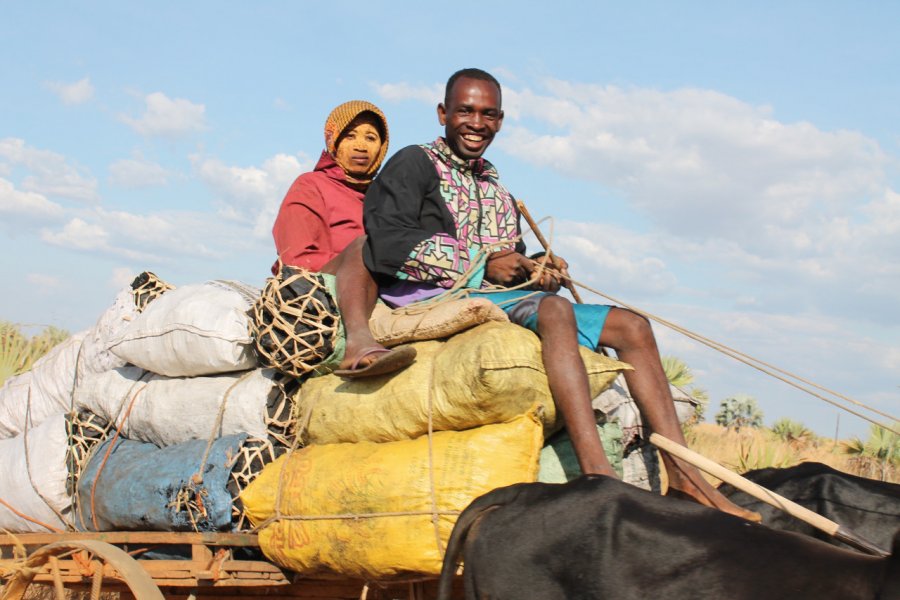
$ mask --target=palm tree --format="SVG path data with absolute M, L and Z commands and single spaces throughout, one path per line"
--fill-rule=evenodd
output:
M 776 420 L 772 427 L 772 431 L 781 441 L 790 442 L 805 441 L 814 438 L 814 433 L 801 423 L 786 417 Z
M 737 432 L 743 427 L 753 427 L 757 428 L 762 426 L 763 414 L 759 408 L 755 399 L 751 396 L 744 394 L 737 394 L 724 400 L 720 405 L 720 411 L 715 415 L 716 423 L 729 428 L 734 428 Z
M 689 420 L 689 424 L 693 424 L 704 420 L 705 413 L 709 400 L 708 393 L 702 388 L 694 386 L 694 376 L 691 370 L 685 362 L 679 358 L 672 356 L 661 356 L 662 366 L 668 381 L 672 385 L 681 389 L 691 396 L 696 402 L 694 416 Z
M 852 438 L 849 442 L 842 442 L 842 449 L 844 453 L 852 456 L 857 460 L 864 463 L 869 462 L 877 462 L 879 466 L 881 479 L 886 481 L 887 473 L 900 463 L 900 436 L 882 427 L 873 424 L 870 428 L 870 434 L 868 440 L 864 441 L 857 437 Z M 893 428 L 900 429 L 900 422 L 896 422 Z

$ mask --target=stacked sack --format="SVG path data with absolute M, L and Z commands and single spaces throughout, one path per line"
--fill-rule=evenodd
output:
M 286 450 L 289 443 L 290 409 L 288 394 L 296 384 L 282 380 L 274 370 L 259 368 L 249 331 L 248 312 L 260 290 L 235 281 L 214 281 L 181 287 L 160 297 L 107 344 L 110 352 L 128 364 L 86 377 L 75 390 L 74 405 L 80 414 L 89 414 L 109 424 L 108 434 L 80 470 L 75 498 L 75 527 L 88 530 L 128 529 L 218 531 L 242 527 L 241 512 L 232 499 L 262 468 Z
M 33 365 L 29 371 L 8 379 L 0 389 L 0 528 L 15 532 L 59 530 L 69 526 L 71 506 L 71 456 L 69 440 L 73 419 L 73 392 L 84 378 L 126 363 L 108 351 L 108 341 L 125 328 L 139 313 L 139 301 L 144 305 L 168 287 L 149 273 L 144 273 L 116 296 L 113 303 L 90 330 L 74 334 L 53 348 Z
M 445 544 L 459 512 L 475 498 L 497 487 L 536 480 L 543 437 L 560 427 L 542 363 L 539 339 L 531 332 L 508 322 L 491 320 L 447 339 L 413 343 L 418 357 L 409 368 L 389 376 L 347 380 L 331 375 L 305 380 L 294 401 L 302 449 L 287 454 L 271 465 L 243 492 L 241 499 L 260 536 L 260 546 L 272 561 L 307 575 L 326 572 L 371 579 L 413 574 L 438 574 Z M 627 365 L 581 348 L 593 395 L 598 395 Z M 390 332 L 399 340 L 397 321 L 372 330 Z M 420 314 L 415 323 L 435 323 Z

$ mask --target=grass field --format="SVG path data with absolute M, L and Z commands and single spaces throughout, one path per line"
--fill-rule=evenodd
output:
M 690 447 L 697 452 L 739 473 L 755 469 L 770 467 L 786 468 L 804 462 L 821 462 L 843 472 L 870 478 L 900 483 L 900 466 L 896 461 L 882 460 L 869 456 L 847 454 L 845 450 L 853 442 L 814 437 L 810 435 L 786 441 L 766 428 L 745 428 L 738 431 L 707 423 L 700 423 L 689 428 L 686 435 Z M 718 482 L 710 476 L 711 481 Z

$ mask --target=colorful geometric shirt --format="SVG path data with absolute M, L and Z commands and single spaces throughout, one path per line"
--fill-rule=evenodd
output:
M 519 238 L 518 211 L 514 198 L 499 181 L 497 170 L 485 159 L 463 160 L 453 153 L 441 137 L 432 143 L 404 148 L 388 162 L 367 193 L 364 205 L 364 221 L 369 240 L 363 254 L 366 265 L 372 272 L 397 280 L 428 283 L 447 289 L 464 277 L 466 287 L 483 287 L 483 261 L 477 261 L 479 249 L 489 253 L 507 249 L 525 250 Z

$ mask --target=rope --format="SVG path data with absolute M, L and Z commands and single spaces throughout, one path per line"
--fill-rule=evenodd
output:
M 433 414 L 431 393 L 429 393 L 429 430 L 428 434 L 429 466 L 431 493 L 432 510 L 361 513 L 342 513 L 330 515 L 283 515 L 282 510 L 282 501 L 284 489 L 284 474 L 291 455 L 299 446 L 301 439 L 311 420 L 315 402 L 310 403 L 297 423 L 296 435 L 281 465 L 277 483 L 274 504 L 273 515 L 251 529 L 250 533 L 256 533 L 268 526 L 279 521 L 311 521 L 334 520 L 349 520 L 417 516 L 431 516 L 434 526 L 439 551 L 443 554 L 443 547 L 438 529 L 439 517 L 444 515 L 458 516 L 461 511 L 449 510 L 439 510 L 437 505 L 434 475 L 432 441 L 433 437 Z M 302 387 L 297 394 L 302 393 Z
M 87 529 L 81 507 L 77 486 L 83 472 L 96 450 L 108 436 L 112 424 L 90 411 L 78 411 L 70 414 L 66 421 L 68 430 L 68 445 L 66 458 L 67 472 L 67 488 L 70 492 L 70 500 L 72 507 L 72 514 L 73 528 L 77 529 L 76 520 L 80 522 L 83 530 Z
M 221 403 L 203 455 L 197 472 L 191 479 L 192 483 L 198 485 L 203 484 L 203 471 L 206 466 L 212 446 L 219 436 L 229 395 L 237 386 L 255 372 L 249 370 L 236 380 L 225 392 Z
M 144 391 L 147 386 L 143 386 L 134 394 L 128 407 L 120 423 L 117 425 L 115 433 L 109 442 L 109 446 L 99 467 L 92 483 L 90 495 L 91 519 L 95 531 L 100 531 L 96 516 L 95 503 L 95 492 L 101 473 L 105 467 L 106 463 L 114 448 L 115 444 L 140 393 Z
M 340 320 L 338 309 L 321 275 L 301 268 L 293 268 L 279 265 L 278 275 L 267 279 L 266 285 L 250 309 L 249 333 L 255 342 L 256 351 L 262 363 L 288 375 L 301 378 L 317 367 L 334 349 L 334 340 Z
M 797 375 L 774 366 L 701 335 L 662 318 L 627 304 L 615 298 L 578 281 L 570 278 L 572 283 L 659 324 L 669 328 L 719 352 L 798 389 L 875 425 L 900 436 L 900 431 L 890 426 L 881 423 L 832 399 L 819 394 L 795 382 L 797 381 L 809 385 L 893 421 L 898 421 L 898 418 L 824 387 L 809 381 Z
M 729 347 L 724 344 L 698 334 L 646 311 L 641 310 L 605 293 L 561 273 L 554 271 L 554 275 L 569 282 L 570 286 L 577 286 L 589 291 L 648 319 L 673 330 L 776 379 L 873 424 L 900 436 L 900 432 L 894 427 L 883 424 L 836 401 L 821 395 L 797 383 L 800 382 L 895 422 L 900 420 L 896 417 L 822 386 L 797 375 Z M 540 236 L 536 222 L 532 228 L 536 235 Z M 550 252 L 550 243 L 546 247 L 548 255 Z M 546 218 L 539 221 L 543 222 Z
M 64 531 L 26 515 L 16 509 L 0 497 L 0 503 L 9 510 L 19 517 L 43 527 L 54 533 L 63 533 Z
M 26 403 L 26 408 L 25 421 L 23 429 L 23 446 L 27 477 L 33 490 L 38 497 L 59 519 L 62 523 L 66 524 L 66 519 L 63 514 L 52 505 L 46 497 L 42 494 L 33 478 L 30 459 L 30 453 L 28 435 L 30 429 L 33 425 L 33 421 L 31 415 L 31 386 L 29 385 Z
M 439 520 L 435 479 L 435 475 L 433 451 L 433 401 L 434 361 L 429 372 L 428 391 L 428 435 L 427 439 L 428 445 L 429 485 L 430 498 L 432 507 L 431 515 L 438 549 L 438 553 L 442 558 L 444 554 L 444 548 L 440 537 Z

